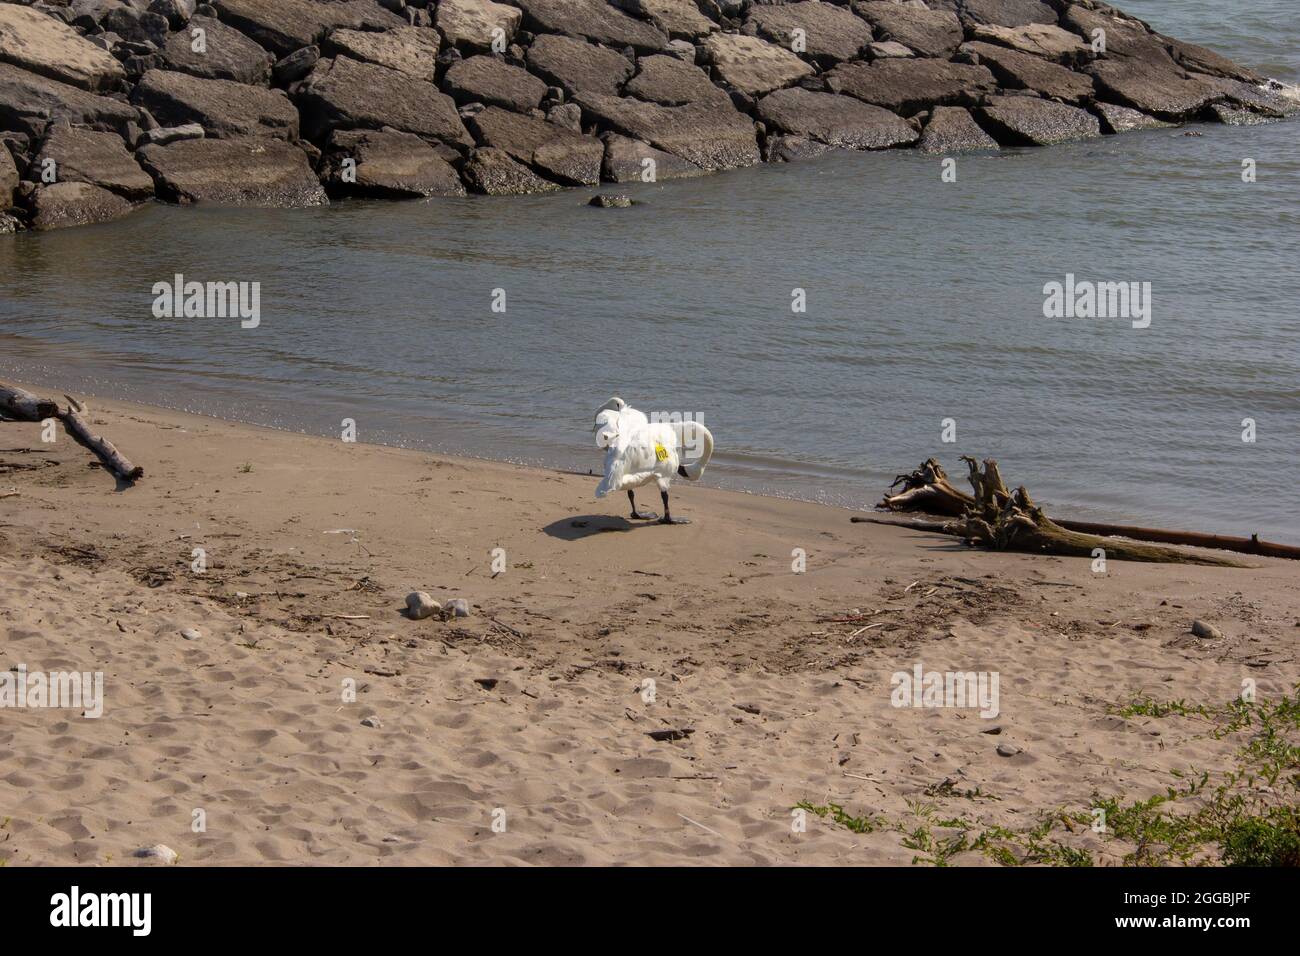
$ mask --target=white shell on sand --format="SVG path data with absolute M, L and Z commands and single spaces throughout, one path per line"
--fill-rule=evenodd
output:
M 364 726 L 377 729 L 382 727 L 382 723 L 378 717 L 373 714 L 362 719 L 360 723 Z

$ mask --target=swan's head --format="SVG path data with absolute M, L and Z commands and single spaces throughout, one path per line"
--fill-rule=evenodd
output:
M 613 447 L 618 439 L 620 423 L 620 410 L 606 409 L 597 413 L 593 431 L 596 445 L 599 449 Z
M 627 407 L 627 403 L 619 396 L 613 396 L 596 410 L 597 417 L 603 412 L 609 410 L 620 412 Z

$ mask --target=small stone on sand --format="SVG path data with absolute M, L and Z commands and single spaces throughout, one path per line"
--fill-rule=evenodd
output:
M 407 614 L 409 618 L 416 620 L 427 618 L 442 610 L 442 606 L 427 593 L 422 591 L 414 591 L 407 595 L 406 602 Z
M 138 858 L 152 859 L 164 864 L 174 864 L 178 858 L 177 852 L 162 843 L 148 847 L 137 849 L 133 855 Z
M 380 719 L 373 714 L 362 719 L 360 723 L 364 726 L 377 729 L 382 727 Z
M 1191 632 L 1196 636 L 1204 639 L 1215 640 L 1223 638 L 1223 634 L 1217 627 L 1197 618 L 1192 625 Z
M 181 635 L 184 639 L 193 641 L 200 639 L 201 635 L 199 629 L 188 627 L 181 630 Z

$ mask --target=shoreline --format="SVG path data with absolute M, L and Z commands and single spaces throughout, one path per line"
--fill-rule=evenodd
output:
M 89 404 L 92 423 L 147 472 L 123 493 L 64 436 L 45 447 L 36 424 L 5 423 L 0 453 L 0 512 L 0 625 L 8 665 L 105 673 L 104 716 L 94 721 L 51 709 L 6 713 L 0 803 L 10 820 L 5 862 L 124 864 L 136 848 L 164 842 L 187 863 L 910 863 L 918 804 L 984 829 L 1022 832 L 1058 807 L 1085 813 L 1099 794 L 1127 803 L 1164 792 L 1189 765 L 1223 775 L 1249 733 L 1213 737 L 1202 719 L 1126 707 L 1143 699 L 1220 707 L 1252 679 L 1262 700 L 1276 700 L 1300 681 L 1296 652 L 1300 600 L 1295 563 L 1261 558 L 1252 570 L 1114 563 L 1099 576 L 1082 560 L 980 552 L 908 529 L 850 523 L 842 509 L 675 483 L 673 506 L 694 525 L 644 526 L 621 517 L 624 503 L 593 500 L 594 478 L 307 436 L 100 399 Z M 916 669 L 1000 674 L 999 713 L 891 706 L 891 675 Z M 1054 829 L 1050 840 L 1099 864 L 1123 862 L 1134 843 L 1079 827 Z M 398 613 L 409 590 L 470 602 L 469 618 L 411 621 Z M 881 826 L 859 834 L 811 812 L 804 832 L 791 831 L 791 810 L 801 803 L 881 816 Z M 1187 633 L 1193 618 L 1213 622 L 1221 636 L 1208 640 Z M 997 861 L 970 849 L 950 862 L 987 866 Z M 207 811 L 207 831 L 189 829 L 194 808 Z M 505 573 L 492 573 L 495 548 L 505 549 Z M 510 820 L 505 833 L 491 829 L 496 808 Z M 805 551 L 806 571 L 792 572 L 795 548 Z M 206 570 L 193 571 L 196 547 L 205 549 Z M 355 702 L 339 697 L 345 681 L 355 681 Z
M 859 514 L 873 514 L 875 502 L 886 494 L 894 471 L 874 477 L 869 473 L 832 465 L 799 466 L 795 459 L 770 458 L 757 465 L 748 460 L 739 464 L 741 476 L 727 475 L 718 482 L 718 471 L 737 468 L 737 456 L 724 451 L 714 457 L 717 464 L 699 485 L 734 494 L 819 505 Z M 1040 504 L 1061 519 L 1142 527 L 1163 527 L 1235 537 L 1257 536 L 1263 540 L 1289 544 L 1300 543 L 1300 538 L 1283 532 L 1217 522 L 1202 528 L 1195 518 L 1161 520 L 1136 511 L 1078 503 L 1060 504 L 1048 498 Z M 589 472 L 545 460 L 548 454 L 535 451 L 530 457 L 517 459 L 497 457 L 464 449 L 444 451 L 433 440 L 392 437 L 388 440 L 359 439 L 356 443 L 472 462 L 493 463 L 599 480 L 597 459 L 593 452 Z M 290 435 L 332 440 L 327 433 L 289 424 L 271 424 L 154 402 L 115 398 L 77 387 L 77 395 L 86 399 L 123 403 Z M 29 381 L 5 374 L 8 381 L 32 391 L 59 395 L 68 386 L 65 378 L 60 385 Z M 953 452 L 952 460 L 941 463 L 954 469 L 959 464 Z M 1029 479 L 1031 490 L 1044 476 Z M 876 492 L 869 491 L 871 481 L 880 482 Z M 553 451 L 549 455 L 553 460 L 562 456 Z M 915 467 L 900 462 L 899 469 Z M 957 482 L 965 488 L 964 477 Z

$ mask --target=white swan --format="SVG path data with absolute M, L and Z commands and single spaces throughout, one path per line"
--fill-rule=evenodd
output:
M 645 414 L 627 405 L 625 401 L 615 396 L 597 410 L 593 432 L 597 446 L 606 449 L 604 476 L 595 492 L 598 499 L 612 492 L 627 490 L 633 519 L 650 520 L 657 518 L 655 513 L 637 511 L 632 489 L 654 482 L 659 486 L 665 514 L 658 521 L 665 524 L 686 524 L 689 520 L 670 516 L 668 490 L 675 474 L 691 480 L 699 480 L 713 453 L 714 440 L 708 429 L 697 421 L 655 423 L 651 424 Z M 688 464 L 683 463 L 688 451 L 694 459 Z

